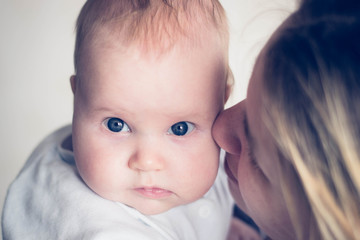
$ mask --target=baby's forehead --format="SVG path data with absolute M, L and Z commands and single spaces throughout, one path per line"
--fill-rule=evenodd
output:
M 89 44 L 82 58 L 81 65 L 81 69 L 78 75 L 85 75 L 89 78 L 95 72 L 99 71 L 103 73 L 117 72 L 119 71 L 124 72 L 124 66 L 132 66 L 128 63 L 139 66 L 139 71 L 145 71 L 149 70 L 149 65 L 151 69 L 157 69 L 161 72 L 172 71 L 176 75 L 180 74 L 185 71 L 190 72 L 194 75 L 199 68 L 208 73 L 216 71 L 217 68 L 220 74 L 226 71 L 227 63 L 226 52 L 215 39 L 210 39 L 202 44 L 192 43 L 190 44 L 182 42 L 173 45 L 172 48 L 164 49 L 160 46 L 149 46 L 147 43 L 143 44 L 134 42 L 125 44 L 114 37 L 107 34 L 102 34 L 105 36 Z M 192 66 L 186 63 L 192 61 Z M 219 80 L 224 78 L 219 75 Z M 157 74 L 159 72 L 153 72 Z
M 226 46 L 223 46 L 221 41 L 215 32 L 207 32 L 201 33 L 202 37 L 192 38 L 188 36 L 182 36 L 177 39 L 164 39 L 160 42 L 145 39 L 135 39 L 132 41 L 123 38 L 121 34 L 117 33 L 110 28 L 102 28 L 94 35 L 93 39 L 86 44 L 88 46 L 83 48 L 79 65 L 78 73 L 80 73 L 90 60 L 92 61 L 96 60 L 99 56 L 105 59 L 111 55 L 111 57 L 128 57 L 137 58 L 143 60 L 161 60 L 171 55 L 175 55 L 182 59 L 189 57 L 193 54 L 205 54 L 202 52 L 211 50 L 215 52 L 217 53 L 210 56 L 215 57 L 223 64 L 226 65 L 227 53 L 228 55 Z
M 128 30 L 124 29 L 119 29 L 114 25 L 110 25 L 106 26 L 99 28 L 88 38 L 86 43 L 87 47 L 82 49 L 86 52 L 90 48 L 95 48 L 114 49 L 122 51 L 126 51 L 128 49 L 136 49 L 145 55 L 157 55 L 162 56 L 174 50 L 186 51 L 190 52 L 206 45 L 212 48 L 222 48 L 224 54 L 227 54 L 227 46 L 226 42 L 222 41 L 222 37 L 216 29 L 199 29 L 195 32 L 191 32 L 185 33 L 180 31 L 171 33 L 166 32 L 155 34 L 138 32 L 129 34 Z

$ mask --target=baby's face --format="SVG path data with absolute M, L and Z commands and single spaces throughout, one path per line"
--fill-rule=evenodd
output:
M 225 69 L 222 49 L 210 41 L 200 48 L 189 50 L 174 50 L 160 57 L 141 54 L 135 46 L 125 51 L 115 48 L 92 47 L 88 51 L 88 55 L 83 63 L 86 67 L 76 85 L 73 127 L 73 144 L 76 163 L 80 174 L 87 185 L 99 195 L 107 199 L 120 202 L 137 209 L 144 214 L 158 214 L 174 207 L 194 201 L 206 193 L 212 185 L 217 174 L 218 166 L 219 149 L 213 140 L 211 130 L 215 118 L 223 106 L 225 89 Z

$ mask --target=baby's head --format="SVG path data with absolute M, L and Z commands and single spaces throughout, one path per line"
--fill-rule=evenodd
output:
M 207 192 L 214 182 L 218 168 L 219 149 L 212 139 L 211 132 L 212 125 L 217 115 L 221 111 L 230 91 L 231 83 L 231 73 L 228 66 L 228 43 L 227 22 L 223 9 L 217 0 L 167 0 L 87 0 L 78 18 L 75 57 L 76 76 L 71 77 L 71 83 L 74 94 L 73 145 L 76 164 L 83 181 L 97 194 L 107 199 L 120 202 L 137 209 L 144 214 L 158 214 L 171 208 L 197 200 Z

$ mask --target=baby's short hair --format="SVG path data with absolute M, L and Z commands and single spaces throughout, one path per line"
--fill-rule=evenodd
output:
M 225 12 L 218 0 L 87 0 L 80 13 L 77 22 L 77 29 L 75 51 L 74 55 L 75 65 L 75 71 L 79 72 L 80 60 L 84 46 L 98 41 L 105 31 L 106 36 L 125 46 L 135 44 L 146 51 L 155 51 L 159 54 L 166 52 L 178 43 L 185 44 L 197 44 L 201 45 L 201 41 L 207 41 L 203 35 L 207 31 L 215 31 L 224 46 L 224 53 L 227 61 L 228 44 L 229 40 L 228 31 L 228 26 Z

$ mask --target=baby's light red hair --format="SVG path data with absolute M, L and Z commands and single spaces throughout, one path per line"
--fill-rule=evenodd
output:
M 81 66 L 80 62 L 85 47 L 98 41 L 103 41 L 104 36 L 125 47 L 135 45 L 145 51 L 150 51 L 157 54 L 162 54 L 171 49 L 176 45 L 187 46 L 197 46 L 201 45 L 202 41 L 208 41 L 206 32 L 214 32 L 214 36 L 219 38 L 223 46 L 225 63 L 228 65 L 228 44 L 229 40 L 227 19 L 223 8 L 217 0 L 88 0 L 83 7 L 79 15 L 77 22 L 77 27 L 75 51 L 74 55 L 75 65 L 75 71 L 78 72 Z M 228 66 L 229 71 L 229 77 L 228 84 L 232 84 L 231 72 Z

